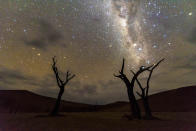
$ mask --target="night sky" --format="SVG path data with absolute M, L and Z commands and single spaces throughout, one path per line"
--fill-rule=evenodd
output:
M 163 58 L 167 59 L 154 72 L 151 84 L 150 94 L 190 85 L 196 85 L 196 0 L 0 0 L 0 89 L 19 89 L 32 91 L 39 94 L 47 96 L 56 97 L 58 92 L 58 88 L 51 67 L 53 55 L 57 57 L 59 67 L 61 71 L 61 76 L 65 78 L 64 74 L 68 69 L 77 76 L 66 87 L 63 98 L 67 100 L 72 101 L 96 104 L 102 104 L 111 102 L 128 100 L 125 86 L 123 82 L 113 76 L 114 73 L 118 73 L 121 67 L 123 56 L 126 60 L 126 73 L 131 80 L 132 75 L 129 70 L 136 70 L 142 65 L 148 65 L 153 64 Z M 139 78 L 144 81 L 147 75 L 145 73 Z

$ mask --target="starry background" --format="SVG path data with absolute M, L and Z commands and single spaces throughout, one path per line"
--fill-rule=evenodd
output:
M 112 75 L 118 72 L 121 67 L 123 57 L 126 58 L 126 72 L 130 79 L 131 77 L 130 69 L 137 70 L 139 66 L 152 64 L 165 57 L 166 61 L 154 72 L 152 81 L 150 93 L 155 93 L 190 85 L 196 85 L 196 0 L 0 0 L 0 89 L 19 89 L 32 91 L 39 94 L 47 96 L 56 97 L 58 90 L 54 75 L 51 69 L 52 57 L 56 56 L 58 60 L 58 66 L 62 72 L 61 77 L 66 76 L 62 73 L 68 69 L 78 76 L 72 80 L 66 88 L 64 99 L 71 101 L 81 102 L 95 104 L 103 104 L 116 101 L 126 101 L 127 97 L 126 90 L 123 83 Z M 147 74 L 143 74 L 140 79 L 144 82 Z

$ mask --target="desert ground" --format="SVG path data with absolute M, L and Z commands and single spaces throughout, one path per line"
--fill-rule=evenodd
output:
M 0 114 L 0 130 L 3 131 L 57 131 L 88 130 L 92 131 L 99 130 L 101 131 L 106 130 L 116 130 L 147 131 L 196 131 L 196 112 L 158 112 L 153 114 L 160 119 L 156 120 L 128 120 L 124 115 L 130 113 L 120 112 L 79 112 L 77 113 L 62 113 L 62 116 L 54 117 L 50 117 L 45 113 L 25 113 L 7 114 L 9 113 Z
M 2 90 L 0 92 L 0 131 L 76 131 L 80 130 L 91 131 L 112 131 L 119 130 L 128 131 L 126 130 L 135 131 L 196 131 L 196 90 L 195 86 L 190 87 L 186 87 L 168 91 L 149 96 L 150 103 L 153 113 L 153 115 L 160 119 L 152 120 L 129 120 L 124 116 L 130 114 L 130 106 L 128 102 L 118 102 L 112 103 L 105 105 L 92 105 L 77 103 L 66 101 L 61 101 L 61 107 L 60 111 L 62 115 L 57 117 L 50 117 L 48 112 L 52 110 L 56 99 L 48 97 L 38 95 L 34 93 L 27 91 L 14 90 L 10 91 Z M 142 104 L 139 99 L 138 102 L 142 108 Z

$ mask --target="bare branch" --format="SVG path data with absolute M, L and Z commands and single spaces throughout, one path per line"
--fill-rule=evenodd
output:
M 141 96 L 143 95 L 138 92 L 136 92 L 138 96 L 143 97 Z
M 122 73 L 123 75 L 124 71 L 124 67 L 125 59 L 123 57 L 123 62 L 122 67 L 120 73 Z
M 152 69 L 148 70 L 150 71 L 149 76 L 147 80 L 146 94 L 147 97 L 148 95 L 150 85 L 149 87 L 150 83 L 150 82 L 152 75 L 152 74 L 155 68 L 159 66 L 160 63 L 164 61 L 164 59 L 161 59 L 158 63 L 153 66 Z
M 125 59 L 123 57 L 123 63 L 122 64 L 121 71 L 119 71 L 119 75 L 115 75 L 114 73 L 114 77 L 116 77 L 122 79 L 125 77 L 126 77 L 124 73 L 124 69 Z
M 73 76 L 69 71 L 69 69 L 66 74 L 66 79 L 64 83 L 63 84 L 65 85 L 72 79 L 77 75 L 73 74 Z
M 162 59 L 156 64 L 155 64 L 151 70 L 153 70 L 157 67 L 160 66 L 158 65 L 166 59 L 164 58 Z
M 142 91 L 142 93 L 144 89 L 141 84 L 139 80 L 138 79 L 137 77 L 136 80 L 139 86 Z
M 154 66 L 152 64 L 151 66 L 145 67 L 146 66 L 141 66 L 139 71 L 137 72 L 143 72 L 148 70 L 152 67 Z
M 135 81 L 140 74 L 145 71 L 149 70 L 153 65 L 152 65 L 148 67 L 141 66 L 139 70 L 135 73 L 132 71 L 131 71 L 134 75 L 131 82 L 131 86 L 134 87 L 134 85 Z
M 68 70 L 66 74 L 66 81 L 69 76 L 70 75 L 69 70 Z
M 137 75 L 136 74 L 133 70 L 129 70 L 131 71 L 133 75 Z
M 113 77 L 122 78 L 122 76 L 121 75 L 117 75 L 113 74 L 115 76 Z
M 59 88 L 62 86 L 62 82 L 59 77 L 58 70 L 56 66 L 57 61 L 55 55 L 52 59 L 53 61 L 52 68 L 56 78 L 57 83 Z
M 136 76 L 136 80 L 139 86 L 142 91 L 144 90 L 140 82 Z M 134 71 L 131 70 L 131 72 L 134 74 L 132 75 L 136 75 Z
M 63 88 L 61 87 L 65 88 L 64 87 L 69 81 L 75 77 L 75 74 L 72 75 L 69 71 L 70 70 L 67 71 L 66 76 L 66 80 L 65 81 L 61 80 L 61 78 L 59 76 L 59 72 L 57 67 L 56 66 L 57 61 L 55 55 L 52 59 L 53 61 L 52 68 L 54 72 L 58 86 L 59 88 Z
M 51 59 L 53 59 L 53 63 L 56 64 L 57 63 L 56 56 L 55 56 Z
M 74 74 L 68 78 L 68 82 L 69 81 L 75 77 L 77 75 Z

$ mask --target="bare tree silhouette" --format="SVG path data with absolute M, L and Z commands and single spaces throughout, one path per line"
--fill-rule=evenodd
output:
M 133 90 L 135 81 L 140 74 L 145 71 L 150 69 L 153 66 L 145 67 L 140 67 L 139 71 L 135 74 L 134 75 L 131 81 L 131 83 L 125 74 L 124 73 L 124 69 L 125 59 L 123 59 L 123 61 L 121 71 L 119 71 L 119 75 L 115 75 L 114 73 L 114 76 L 120 78 L 125 84 L 127 88 L 127 90 L 128 96 L 131 108 L 132 116 L 134 118 L 141 119 L 141 111 L 138 104 L 134 94 L 134 91 Z
M 150 68 L 148 69 L 149 73 L 148 79 L 147 80 L 147 84 L 145 88 L 142 87 L 142 85 L 138 79 L 137 77 L 136 80 L 138 84 L 140 89 L 141 89 L 141 93 L 137 92 L 136 92 L 141 98 L 143 102 L 143 104 L 145 111 L 145 118 L 147 119 L 151 119 L 155 118 L 153 116 L 149 105 L 148 96 L 150 86 L 148 85 L 150 85 L 150 81 L 152 76 L 152 74 L 155 68 L 158 67 L 159 64 L 163 61 L 165 60 L 164 59 L 160 60 L 157 64 L 155 64 Z M 133 73 L 135 72 L 131 70 L 131 71 L 135 77 L 136 73 Z
M 57 84 L 60 89 L 57 100 L 56 99 L 56 103 L 53 110 L 52 109 L 51 115 L 54 116 L 58 115 L 59 108 L 60 106 L 61 98 L 64 92 L 64 89 L 68 82 L 75 77 L 74 73 L 73 75 L 68 71 L 67 70 L 66 76 L 66 80 L 63 81 L 59 76 L 59 72 L 57 67 L 56 65 L 57 61 L 55 55 L 52 59 L 53 61 L 52 68 L 56 78 Z

